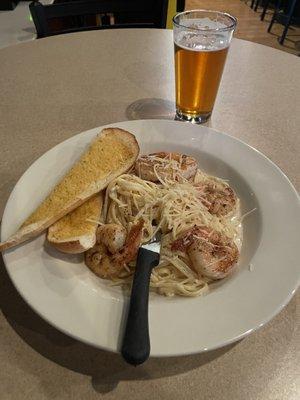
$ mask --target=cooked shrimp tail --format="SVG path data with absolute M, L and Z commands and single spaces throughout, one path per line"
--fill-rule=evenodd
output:
M 97 241 L 94 247 L 86 252 L 85 259 L 86 264 L 94 273 L 102 278 L 107 278 L 112 279 L 117 277 L 128 263 L 134 260 L 137 254 L 141 241 L 144 221 L 140 220 L 138 223 L 132 226 L 125 240 L 124 232 L 127 232 L 121 225 L 111 224 L 103 225 L 98 228 L 97 237 Z M 124 245 L 120 248 L 121 242 Z
M 113 257 L 113 261 L 117 264 L 123 264 L 123 266 L 134 260 L 137 254 L 139 247 L 141 243 L 143 230 L 144 220 L 139 220 L 136 224 L 132 226 L 127 236 L 125 244 L 123 248 L 117 253 Z

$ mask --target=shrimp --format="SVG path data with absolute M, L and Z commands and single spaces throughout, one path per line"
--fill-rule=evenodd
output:
M 204 182 L 206 183 L 198 183 L 193 185 L 197 190 L 199 194 L 199 198 L 203 204 L 208 210 L 210 213 L 215 215 L 219 217 L 227 215 L 235 209 L 237 202 L 237 197 L 235 193 L 231 187 L 226 185 L 220 184 L 210 183 Z
M 174 241 L 171 247 L 171 250 L 176 251 L 181 251 L 186 252 L 191 262 L 191 267 L 200 275 L 202 275 L 214 280 L 222 279 L 232 272 L 237 262 L 239 256 L 239 252 L 237 247 L 233 241 L 225 235 L 213 229 L 206 226 L 194 226 L 194 227 L 185 232 L 181 237 Z
M 100 241 L 106 246 L 110 253 L 115 254 L 124 246 L 126 238 L 126 229 L 122 225 L 116 224 L 110 223 L 112 224 L 107 224 L 99 226 L 97 230 L 97 241 L 100 242 Z
M 95 274 L 105 279 L 110 279 L 117 278 L 126 265 L 136 257 L 142 237 L 142 232 L 144 221 L 140 220 L 138 223 L 132 226 L 126 238 L 124 245 L 112 254 L 109 249 L 117 249 L 116 243 L 119 240 L 116 240 L 117 236 L 121 237 L 120 233 L 122 228 L 115 224 L 108 224 L 98 228 L 96 245 L 85 253 L 85 263 Z M 111 237 L 110 241 L 107 236 L 103 235 L 103 230 L 110 233 L 117 232 L 117 235 Z M 108 225 L 115 225 L 112 227 Z
M 193 180 L 198 168 L 197 161 L 191 157 L 183 154 L 172 152 L 159 152 L 141 156 L 136 162 L 134 168 L 137 175 L 141 178 L 148 181 L 156 182 L 170 178 L 177 181 L 188 180 Z

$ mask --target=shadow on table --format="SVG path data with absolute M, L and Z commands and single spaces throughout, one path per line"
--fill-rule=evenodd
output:
M 158 98 L 144 98 L 135 101 L 128 106 L 125 111 L 126 118 L 129 120 L 159 119 L 176 120 L 176 110 L 175 103 L 169 100 Z M 209 120 L 201 124 L 203 126 L 212 127 L 211 119 L 207 119 Z M 184 123 L 189 123 L 188 121 Z
M 120 381 L 153 379 L 180 374 L 199 367 L 221 356 L 233 348 L 233 344 L 217 350 L 195 355 L 178 357 L 156 358 L 151 358 L 143 365 L 135 367 L 126 364 L 118 354 L 107 352 L 82 343 L 60 332 L 45 321 L 32 310 L 17 292 L 8 275 L 1 256 L 0 261 L 0 306 L 3 313 L 10 325 L 23 340 L 36 351 L 48 359 L 64 367 L 79 373 L 91 376 L 91 384 L 97 392 L 106 393 L 112 391 Z
M 143 99 L 139 99 L 132 103 L 127 107 L 125 112 L 126 116 L 129 120 L 150 119 L 165 119 L 174 120 L 175 116 L 175 106 L 174 102 L 165 99 L 157 98 L 145 98 Z

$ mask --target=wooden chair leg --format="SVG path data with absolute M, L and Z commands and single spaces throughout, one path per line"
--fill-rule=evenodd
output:
M 253 9 L 255 1 L 256 0 L 252 0 L 251 3 L 251 7 L 250 5 L 251 9 Z

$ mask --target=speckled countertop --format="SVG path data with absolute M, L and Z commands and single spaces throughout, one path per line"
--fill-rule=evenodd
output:
M 164 359 L 151 359 L 141 367 L 132 368 L 124 364 L 117 355 L 94 349 L 64 335 L 49 325 L 33 312 L 17 293 L 1 264 L 0 273 L 0 394 L 1 399 L 112 399 L 170 399 L 295 400 L 300 398 L 300 373 L 299 292 L 284 310 L 262 329 L 236 344 L 204 354 Z M 174 97 L 173 49 L 171 32 L 166 30 L 119 30 L 113 31 L 97 31 L 54 37 L 0 49 L 0 134 L 1 146 L 0 169 L 0 212 L 2 213 L 10 192 L 21 175 L 39 156 L 56 144 L 77 133 L 104 124 L 128 119 L 133 117 L 131 104 L 139 99 L 163 99 L 172 102 Z M 231 47 L 213 115 L 209 126 L 239 138 L 263 152 L 283 170 L 299 190 L 300 182 L 300 59 L 292 55 L 246 41 L 234 40 Z M 148 116 L 139 110 L 134 117 Z M 155 116 L 168 116 L 155 109 Z

